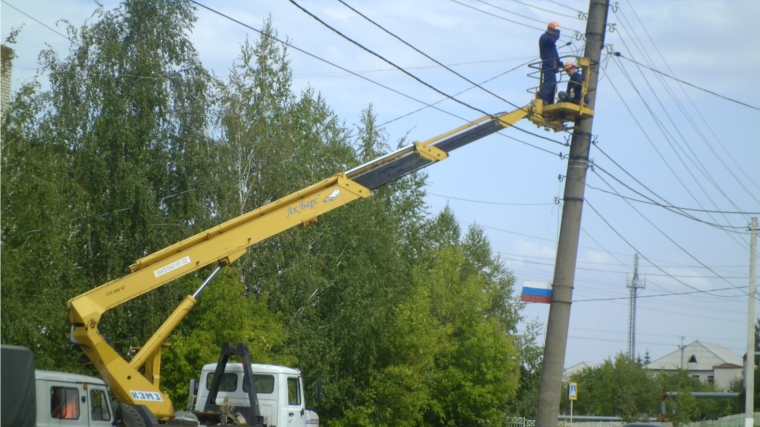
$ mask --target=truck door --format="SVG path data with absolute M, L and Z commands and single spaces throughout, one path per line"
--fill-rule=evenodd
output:
M 95 386 L 91 386 L 89 390 L 89 398 L 90 426 L 95 427 L 106 427 L 112 425 L 113 417 L 107 391 L 105 387 Z
M 301 382 L 299 377 L 287 377 L 288 408 L 288 427 L 306 427 L 306 419 Z

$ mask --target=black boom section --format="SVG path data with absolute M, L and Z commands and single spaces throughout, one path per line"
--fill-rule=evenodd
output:
M 471 129 L 445 139 L 433 145 L 434 146 L 448 153 L 463 146 L 497 132 L 505 127 L 502 123 L 496 120 L 490 120 Z
M 434 162 L 422 156 L 418 152 L 413 151 L 356 177 L 351 177 L 351 179 L 369 189 L 373 190 L 402 177 L 412 172 L 423 168 Z M 503 124 L 496 120 L 492 120 L 445 139 L 431 145 L 447 153 L 494 133 L 504 128 Z
M 373 190 L 402 177 L 414 171 L 427 166 L 433 162 L 431 160 L 424 158 L 414 151 L 376 168 L 353 179 L 356 182 L 371 190 Z

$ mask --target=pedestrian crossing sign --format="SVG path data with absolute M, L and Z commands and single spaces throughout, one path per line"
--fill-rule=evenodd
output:
M 573 382 L 569 382 L 568 393 L 568 399 L 572 401 L 577 400 L 577 383 Z

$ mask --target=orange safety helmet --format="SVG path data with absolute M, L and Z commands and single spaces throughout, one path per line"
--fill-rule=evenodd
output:
M 567 71 L 571 68 L 576 68 L 576 64 L 572 61 L 568 61 L 564 63 L 563 69 L 566 71 Z
M 556 21 L 552 21 L 548 24 L 548 28 L 552 30 L 555 30 L 560 27 L 559 23 Z

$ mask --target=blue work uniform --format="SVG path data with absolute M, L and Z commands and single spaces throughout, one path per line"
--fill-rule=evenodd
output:
M 539 46 L 540 56 L 542 63 L 542 79 L 539 91 L 539 97 L 543 100 L 544 104 L 553 104 L 554 100 L 554 96 L 556 89 L 556 74 L 564 64 L 559 59 L 559 55 L 556 47 L 556 43 L 560 36 L 560 30 L 556 30 L 552 33 L 547 30 L 539 39 Z
M 569 102 L 577 104 L 580 104 L 582 89 L 582 85 L 584 81 L 584 77 L 580 72 L 576 71 L 569 79 L 567 86 L 566 93 L 560 97 L 560 102 Z M 588 95 L 586 94 L 584 98 L 584 103 L 587 104 L 588 102 Z

